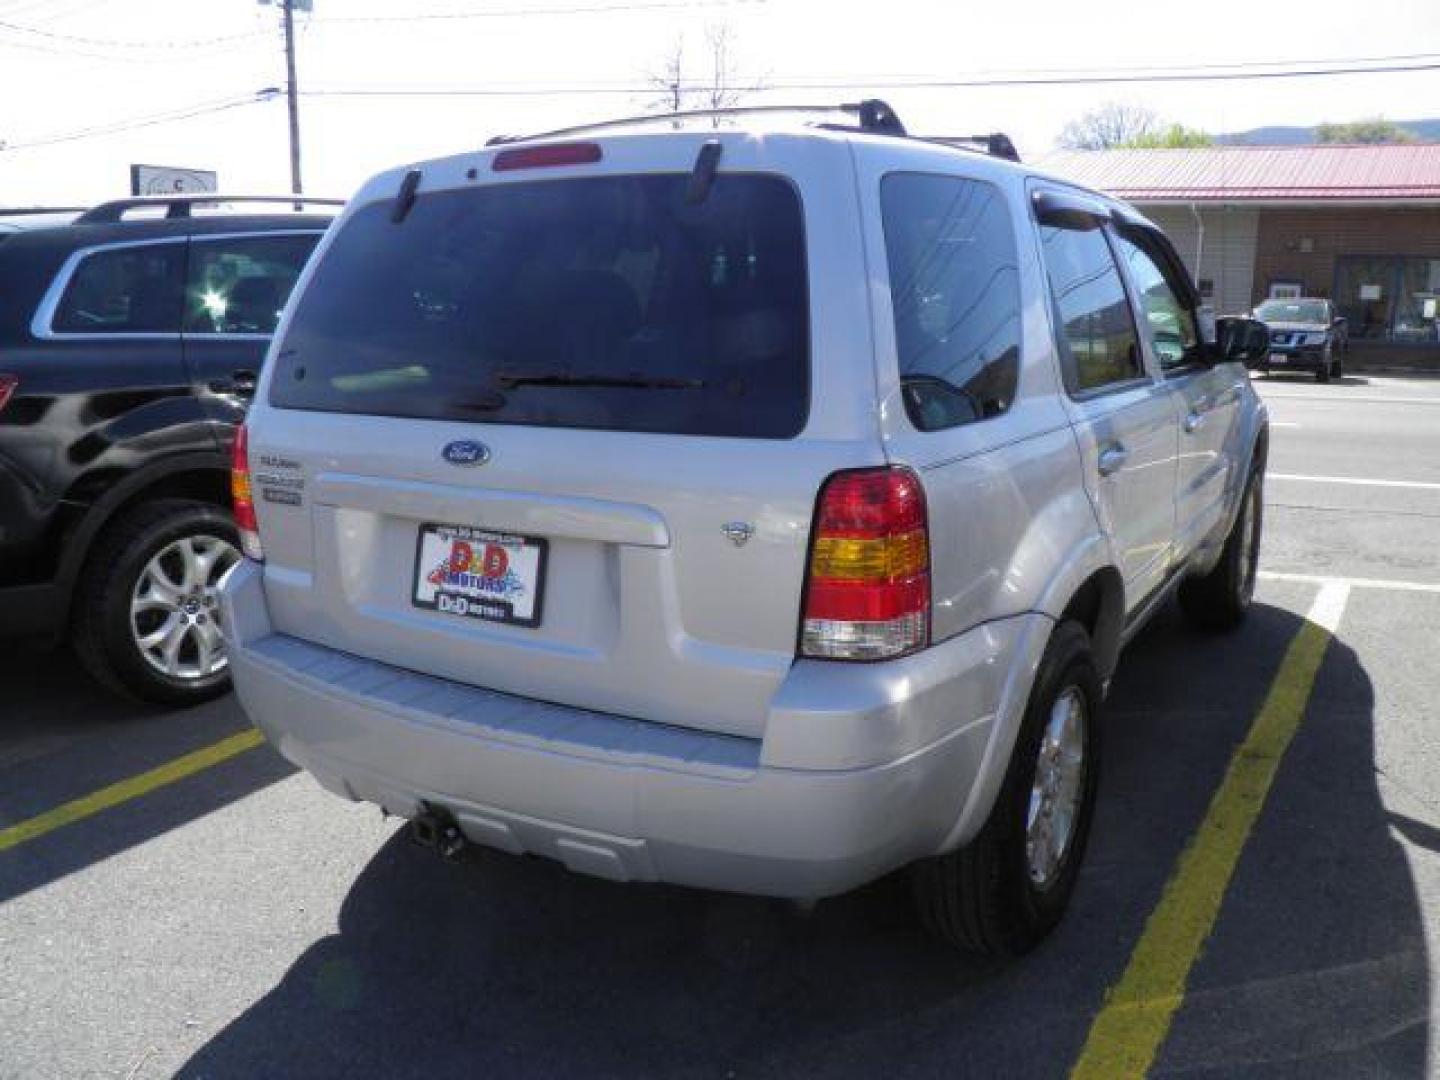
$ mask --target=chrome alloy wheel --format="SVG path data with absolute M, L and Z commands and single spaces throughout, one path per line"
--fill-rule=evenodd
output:
M 187 681 L 206 679 L 225 668 L 227 661 L 219 620 L 219 586 L 228 572 L 238 563 L 241 554 L 228 541 L 206 533 L 182 537 L 165 546 L 148 562 L 138 578 L 131 600 L 130 623 L 133 640 L 146 662 L 157 671 L 172 678 Z
M 1080 689 L 1072 685 L 1064 690 L 1054 702 L 1041 740 L 1026 820 L 1026 860 L 1030 882 L 1038 888 L 1047 888 L 1058 875 L 1073 840 L 1079 814 L 1086 769 L 1085 748 L 1087 713 L 1085 698 Z

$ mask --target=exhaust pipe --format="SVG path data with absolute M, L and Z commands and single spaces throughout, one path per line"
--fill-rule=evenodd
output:
M 412 841 L 421 846 L 435 851 L 447 861 L 456 861 L 463 855 L 468 843 L 453 816 L 444 810 L 427 807 L 410 822 L 409 831 Z

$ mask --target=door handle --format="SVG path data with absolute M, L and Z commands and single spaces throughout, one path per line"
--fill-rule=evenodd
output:
M 1098 459 L 1098 471 L 1101 476 L 1108 476 L 1119 470 L 1128 461 L 1129 451 L 1123 444 L 1112 444 L 1100 453 Z
M 1205 421 L 1205 417 L 1202 412 L 1192 411 L 1185 416 L 1183 423 L 1183 428 L 1186 433 L 1194 433 L 1202 427 Z
M 211 381 L 208 385 L 213 392 L 217 393 L 248 397 L 254 394 L 258 380 L 257 374 L 253 371 L 241 369 L 232 372 L 230 377 Z

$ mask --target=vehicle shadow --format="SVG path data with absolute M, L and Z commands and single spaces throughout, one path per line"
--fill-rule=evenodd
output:
M 232 696 L 189 708 L 168 710 L 120 699 L 88 679 L 69 650 L 44 648 L 30 643 L 0 645 L 0 787 L 0 829 L 34 818 L 250 727 Z M 0 903 L 109 857 L 220 808 L 293 773 L 295 768 L 267 748 L 260 746 L 198 774 L 0 852 Z
M 1074 1060 L 1108 988 L 1118 979 L 1183 846 L 1203 815 L 1235 747 L 1242 740 L 1301 621 L 1288 610 L 1258 605 L 1242 636 L 1227 638 L 1194 634 L 1169 612 L 1133 646 L 1111 693 L 1095 836 L 1071 913 L 1053 937 L 1032 955 L 1011 964 L 952 955 L 926 939 L 910 919 L 903 882 L 896 877 L 821 905 L 807 918 L 776 902 L 655 886 L 621 886 L 571 875 L 553 864 L 481 851 L 464 865 L 447 865 L 398 834 L 384 844 L 354 883 L 338 914 L 338 930 L 299 955 L 278 985 L 192 1056 L 180 1072 L 186 1077 L 322 1076 L 688 1076 L 1063 1075 Z M 1278 1051 L 1254 1024 L 1255 1045 L 1227 1044 L 1225 1031 L 1196 1030 L 1219 1004 L 1270 980 L 1312 979 L 1342 1000 L 1377 989 L 1376 981 L 1330 982 L 1329 967 L 1422 950 L 1418 962 L 1384 985 L 1390 1015 L 1428 1016 L 1429 990 L 1414 883 L 1379 806 L 1367 731 L 1374 696 L 1353 652 L 1337 644 L 1326 659 L 1327 686 L 1345 688 L 1348 719 L 1338 732 L 1302 733 L 1327 744 L 1306 754 L 1309 782 L 1343 793 L 1313 821 L 1289 825 L 1306 839 L 1288 855 L 1246 850 L 1235 888 L 1262 889 L 1263 907 L 1235 889 L 1228 900 L 1162 1064 L 1179 1070 L 1219 1065 L 1227 1076 Z M 1323 1052 L 1306 1060 L 1305 1075 L 1365 1071 L 1372 1060 L 1411 1076 L 1423 1073 L 1428 1032 L 1423 1022 L 1344 1058 L 1345 1071 Z M 1299 871 L 1329 858 L 1383 908 L 1317 912 L 1334 902 Z M 1230 937 L 1264 933 L 1278 920 L 1289 924 L 1288 948 L 1231 957 Z M 1258 1002 L 1255 1015 L 1275 1019 L 1283 1004 Z M 1337 927 L 1364 920 L 1367 933 L 1340 937 Z M 1341 827 L 1343 851 L 1326 839 Z M 1278 786 L 1295 780 L 1287 763 Z

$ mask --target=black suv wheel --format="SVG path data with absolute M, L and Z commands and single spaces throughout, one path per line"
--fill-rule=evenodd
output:
M 190 500 L 163 499 L 144 503 L 122 514 L 97 540 L 78 586 L 72 642 L 82 662 L 94 677 L 107 687 L 150 702 L 180 704 L 208 700 L 229 688 L 228 664 L 219 622 L 218 585 L 240 558 L 238 534 L 228 514 L 213 505 Z

